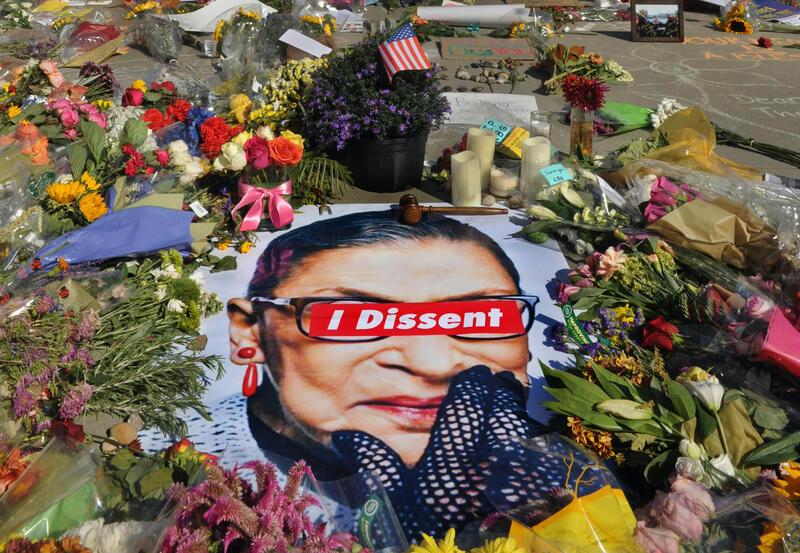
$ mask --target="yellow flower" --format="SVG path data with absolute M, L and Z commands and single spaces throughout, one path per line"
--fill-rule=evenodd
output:
M 298 146 L 304 149 L 304 140 L 302 136 L 289 130 L 281 131 L 281 136 L 285 138 L 289 141 Z
M 78 206 L 81 212 L 87 220 L 87 221 L 92 222 L 106 214 L 108 209 L 102 197 L 98 194 L 93 192 L 85 195 L 81 197 L 78 203 Z
M 139 90 L 144 93 L 147 92 L 148 89 L 144 80 L 139 79 L 134 81 L 131 85 L 131 88 Z
M 76 181 L 72 181 L 68 183 L 54 183 L 48 186 L 46 190 L 49 198 L 60 204 L 69 204 L 75 201 L 75 199 L 86 192 L 86 189 L 84 185 Z
M 515 38 L 521 35 L 526 29 L 526 25 L 522 22 L 517 22 L 519 23 L 514 23 L 511 27 L 509 34 L 510 38 Z
M 260 20 L 260 15 L 254 11 L 247 10 L 243 9 L 239 9 L 238 15 L 257 21 Z
M 100 187 L 94 178 L 88 172 L 84 172 L 81 177 L 80 182 L 90 191 L 97 191 Z
M 224 251 L 224 250 L 228 249 L 229 245 L 229 241 L 219 241 L 216 246 L 218 250 Z
M 724 30 L 727 32 L 737 34 L 752 34 L 753 30 L 751 23 L 743 18 L 739 17 L 729 18 L 726 22 Z
M 427 534 L 423 534 L 423 543 L 413 545 L 408 553 L 463 553 L 465 552 L 455 545 L 455 530 L 451 528 L 446 534 L 445 539 L 437 541 Z
M 772 485 L 776 488 L 776 491 L 791 501 L 795 501 L 800 500 L 800 463 L 792 461 L 781 464 L 780 468 L 781 478 L 771 481 Z
M 779 527 L 773 522 L 768 522 L 764 524 L 763 533 L 760 538 L 760 542 L 757 547 L 760 553 L 784 553 L 784 544 L 783 535 Z
M 222 38 L 223 29 L 224 29 L 226 22 L 225 20 L 220 20 L 217 24 L 213 32 L 212 38 L 215 42 L 219 42 Z
M 253 136 L 251 132 L 244 131 L 235 136 L 231 141 L 232 142 L 244 148 L 247 141 Z
M 65 272 L 69 269 L 69 265 L 68 261 L 64 258 L 63 257 L 59 257 L 57 261 L 59 269 L 63 272 Z
M 241 124 L 245 122 L 246 118 L 246 114 L 252 106 L 252 102 L 248 96 L 244 94 L 236 94 L 230 98 L 229 103 L 230 114 Z
M 574 417 L 567 417 L 567 425 L 574 440 L 579 444 L 594 452 L 603 459 L 611 458 L 614 454 L 612 446 L 612 437 L 609 432 L 599 431 L 597 432 L 584 428 L 581 423 L 581 419 Z
M 101 111 L 105 111 L 111 109 L 109 108 L 113 107 L 113 102 L 109 100 L 97 99 L 94 103 Z
M 487 540 L 482 547 L 472 549 L 470 553 L 526 553 L 523 548 L 518 546 L 514 539 L 510 538 L 498 538 L 494 540 Z
M 253 245 L 250 241 L 246 241 L 241 243 L 238 247 L 238 251 L 244 254 L 248 253 L 251 249 L 252 249 Z
M 22 109 L 19 107 L 15 105 L 10 105 L 7 111 L 7 114 L 9 118 L 14 118 L 16 117 L 22 113 Z

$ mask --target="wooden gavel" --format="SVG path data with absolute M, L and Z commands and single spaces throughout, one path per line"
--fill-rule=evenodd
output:
M 400 221 L 409 225 L 415 225 L 421 221 L 423 214 L 430 213 L 456 215 L 487 215 L 508 214 L 507 208 L 482 207 L 452 207 L 424 206 L 419 204 L 417 197 L 411 194 L 406 194 L 399 199 Z

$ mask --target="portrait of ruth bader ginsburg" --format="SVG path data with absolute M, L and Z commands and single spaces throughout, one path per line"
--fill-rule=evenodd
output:
M 520 290 L 520 275 L 510 258 L 493 239 L 473 227 L 451 218 L 430 215 L 414 226 L 401 224 L 389 210 L 351 214 L 316 222 L 292 230 L 272 240 L 261 256 L 245 297 L 228 300 L 230 360 L 243 368 L 261 365 L 261 383 L 250 397 L 236 395 L 209 407 L 214 420 L 188 419 L 189 437 L 201 451 L 222 454 L 225 465 L 259 458 L 307 461 L 318 480 L 336 480 L 364 470 L 380 476 L 406 534 L 414 540 L 420 531 L 437 534 L 494 512 L 492 492 L 502 494 L 504 502 L 525 504 L 563 481 L 563 465 L 559 460 L 520 468 L 526 451 L 513 439 L 529 439 L 546 431 L 526 413 L 527 368 L 530 358 L 527 333 L 533 325 L 537 298 Z M 520 313 L 525 332 L 515 334 L 446 335 L 315 338 L 309 334 L 312 307 L 318 303 L 419 303 L 465 301 L 510 301 Z M 166 445 L 150 439 L 149 448 Z

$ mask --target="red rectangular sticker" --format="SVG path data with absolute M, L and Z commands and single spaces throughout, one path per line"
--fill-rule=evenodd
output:
M 311 317 L 309 333 L 310 337 L 353 337 L 492 334 L 509 335 L 525 333 L 518 300 L 482 300 L 471 301 L 420 303 L 371 303 L 357 304 L 349 303 L 316 303 L 311 306 Z

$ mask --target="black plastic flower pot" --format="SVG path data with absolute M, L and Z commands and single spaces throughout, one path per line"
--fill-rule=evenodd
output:
M 350 168 L 356 186 L 364 190 L 375 192 L 397 192 L 416 187 L 421 182 L 424 166 L 426 145 L 429 131 L 426 130 L 419 134 L 404 138 L 383 140 L 373 139 L 362 139 L 351 142 L 339 160 Z

